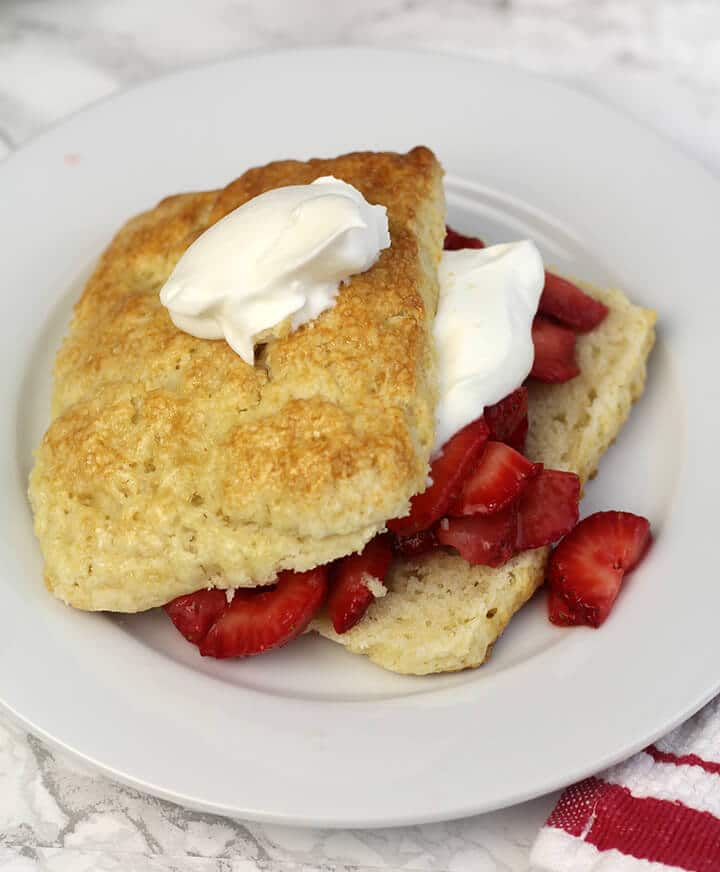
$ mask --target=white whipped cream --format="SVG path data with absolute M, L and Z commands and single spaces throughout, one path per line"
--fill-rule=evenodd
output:
M 444 252 L 439 270 L 440 290 L 439 305 L 433 328 L 438 360 L 439 400 L 437 410 L 435 453 L 458 431 L 481 415 L 485 406 L 496 403 L 521 385 L 531 370 L 534 356 L 531 329 L 544 283 L 543 263 L 536 246 L 530 240 L 478 249 Z
M 250 364 L 254 361 L 255 338 L 288 321 L 293 330 L 316 317 L 334 304 L 340 285 L 352 276 L 370 268 L 390 242 L 386 208 L 369 204 L 355 187 L 328 175 L 309 184 L 273 189 L 247 202 L 210 227 L 183 254 L 159 295 L 177 328 L 203 339 L 225 339 L 237 354 Z

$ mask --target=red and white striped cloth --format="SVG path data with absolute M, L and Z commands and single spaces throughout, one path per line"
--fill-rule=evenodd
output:
M 538 872 L 676 872 L 720 872 L 720 700 L 719 696 L 698 714 L 664 738 L 623 763 L 567 789 L 537 837 L 531 855 L 531 867 Z

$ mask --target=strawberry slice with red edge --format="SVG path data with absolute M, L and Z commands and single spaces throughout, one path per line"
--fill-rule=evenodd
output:
M 481 239 L 476 237 L 466 236 L 457 232 L 448 226 L 446 226 L 446 235 L 444 241 L 444 250 L 477 249 L 481 249 L 485 247 L 485 242 Z
M 406 536 L 393 536 L 393 548 L 395 552 L 403 556 L 409 557 L 413 557 L 428 553 L 436 549 L 439 545 L 434 527 Z
M 203 640 L 210 628 L 228 606 L 226 591 L 217 589 L 200 590 L 190 594 L 178 597 L 163 607 L 178 630 L 189 642 L 197 644 Z
M 556 591 L 548 587 L 547 594 L 548 617 L 550 622 L 559 626 L 569 626 L 578 625 L 583 623 L 578 612 Z
M 521 551 L 546 545 L 558 540 L 572 529 L 577 523 L 579 515 L 579 505 L 581 486 L 578 476 L 573 473 L 549 469 L 543 469 L 537 476 L 528 480 L 525 488 L 519 499 L 516 550 Z
M 479 418 L 455 434 L 443 447 L 442 452 L 431 464 L 430 473 L 432 484 L 423 492 L 411 497 L 410 512 L 407 516 L 390 520 L 387 524 L 389 530 L 399 536 L 408 536 L 431 527 L 433 523 L 445 514 L 458 495 L 465 479 L 484 449 L 488 439 L 489 431 L 483 418 Z
M 650 524 L 646 518 L 627 512 L 607 511 L 593 514 L 579 523 L 556 548 L 550 559 L 547 572 L 550 593 L 549 616 L 551 622 L 564 626 L 581 624 L 598 627 L 606 620 L 620 591 L 625 575 L 635 567 L 644 555 L 651 541 Z
M 335 562 L 331 570 L 331 584 L 327 607 L 335 631 L 339 634 L 345 633 L 359 622 L 375 598 L 368 585 L 368 578 L 374 578 L 381 582 L 385 579 L 392 557 L 392 548 L 389 536 L 378 536 L 369 542 L 361 553 L 350 555 Z
M 530 478 L 540 473 L 543 464 L 535 464 L 517 451 L 502 442 L 489 441 L 475 469 L 465 481 L 460 495 L 450 509 L 450 514 L 454 516 L 487 515 L 501 510 L 517 499 L 525 488 Z
M 539 303 L 538 311 L 543 315 L 550 316 L 579 332 L 587 332 L 598 326 L 605 318 L 609 311 L 608 307 L 582 291 L 578 286 L 567 280 L 550 272 L 546 271 L 544 288 Z
M 514 503 L 507 508 L 492 515 L 477 515 L 469 517 L 443 519 L 437 527 L 437 538 L 443 545 L 455 548 L 466 561 L 473 565 L 500 566 L 513 556 L 517 531 L 517 509 Z
M 526 388 L 520 387 L 494 405 L 485 407 L 484 418 L 490 432 L 490 439 L 500 442 L 504 442 L 521 451 L 523 447 L 518 448 L 517 441 L 522 441 L 524 446 L 524 434 L 527 430 L 528 402 Z
M 503 441 L 508 445 L 521 453 L 524 452 L 529 425 L 527 415 L 520 422 L 514 431 Z
M 327 567 L 322 566 L 306 572 L 283 571 L 271 590 L 236 590 L 234 598 L 212 625 L 199 646 L 201 655 L 222 658 L 256 655 L 284 645 L 298 636 L 304 631 L 325 600 L 327 592 Z
M 530 376 L 540 381 L 550 383 L 560 383 L 568 381 L 578 375 L 580 371 L 575 358 L 576 335 L 571 329 L 561 326 L 542 316 L 535 316 L 532 327 L 532 337 L 535 354 L 534 361 Z

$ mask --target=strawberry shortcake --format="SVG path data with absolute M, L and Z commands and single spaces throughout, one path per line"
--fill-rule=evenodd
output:
M 161 606 L 178 629 L 206 657 L 243 657 L 273 650 L 312 630 L 393 671 L 417 674 L 457 670 L 483 663 L 510 618 L 547 578 L 550 621 L 560 625 L 602 625 L 617 597 L 624 575 L 638 563 L 650 541 L 649 522 L 628 512 L 601 512 L 578 523 L 582 490 L 643 390 L 647 359 L 654 340 L 654 313 L 633 305 L 621 293 L 582 286 L 545 269 L 536 246 L 529 240 L 490 246 L 446 227 L 441 166 L 430 150 L 420 146 L 405 154 L 360 152 L 331 159 L 277 162 L 250 170 L 222 190 L 174 196 L 127 223 L 104 253 L 79 302 L 56 363 L 51 424 L 37 452 L 29 488 L 48 589 L 72 607 L 132 613 Z

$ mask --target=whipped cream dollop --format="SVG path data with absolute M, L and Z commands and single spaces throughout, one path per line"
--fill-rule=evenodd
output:
M 331 176 L 317 178 L 310 184 L 276 188 L 251 199 L 209 228 L 183 254 L 161 291 L 160 298 L 177 328 L 205 340 L 225 338 L 234 351 L 248 363 L 254 363 L 254 345 L 270 336 L 284 334 L 313 319 L 334 304 L 341 284 L 370 268 L 390 242 L 386 207 L 369 204 L 356 188 Z
M 437 409 L 435 453 L 458 431 L 481 415 L 485 406 L 496 403 L 521 385 L 531 370 L 534 357 L 531 329 L 544 283 L 543 262 L 536 246 L 530 240 L 483 248 L 444 252 L 439 270 L 440 292 L 438 309 L 433 328 L 438 360 L 439 397 Z

